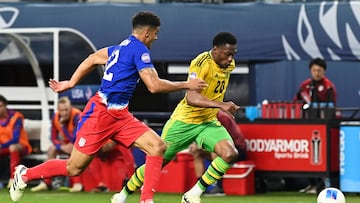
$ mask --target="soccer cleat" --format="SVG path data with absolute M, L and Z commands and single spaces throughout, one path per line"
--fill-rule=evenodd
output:
M 109 192 L 109 189 L 105 186 L 97 186 L 97 187 L 92 189 L 92 192 Z
M 201 201 L 200 197 L 196 196 L 192 196 L 187 194 L 186 192 L 182 197 L 182 203 L 200 203 Z
M 22 176 L 22 175 L 26 174 L 27 169 L 26 167 L 22 165 L 18 165 L 15 170 L 14 179 L 14 180 L 9 190 L 11 200 L 15 202 L 19 201 L 24 191 L 24 190 L 27 186 L 27 184 L 23 181 Z
M 80 183 L 75 183 L 72 188 L 70 188 L 69 192 L 81 192 L 83 189 L 83 185 Z
M 313 188 L 313 186 L 311 185 L 309 185 L 304 188 L 299 190 L 300 193 L 305 193 Z
M 10 178 L 7 185 L 7 187 L 9 190 L 14 180 L 13 178 Z
M 317 192 L 316 187 L 314 186 L 312 187 L 308 190 L 305 192 L 308 194 L 316 194 Z
M 48 190 L 49 188 L 47 184 L 45 182 L 41 181 L 38 185 L 30 189 L 31 192 L 35 192 Z
M 122 200 L 121 195 L 120 193 L 117 193 L 113 195 L 111 199 L 111 203 L 126 203 L 124 202 L 126 201 Z

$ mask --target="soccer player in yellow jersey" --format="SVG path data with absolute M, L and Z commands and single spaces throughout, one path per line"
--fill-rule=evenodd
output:
M 219 180 L 235 161 L 238 154 L 231 137 L 223 126 L 219 122 L 216 117 L 217 112 L 221 109 L 230 114 L 234 114 L 240 107 L 230 101 L 226 102 L 223 101 L 226 89 L 229 83 L 230 73 L 235 67 L 234 56 L 237 50 L 236 46 L 237 42 L 236 38 L 233 34 L 226 32 L 221 32 L 216 35 L 213 40 L 213 48 L 209 51 L 204 52 L 200 54 L 191 62 L 188 75 L 189 79 L 198 78 L 204 80 L 209 85 L 204 90 L 200 91 L 187 90 L 185 97 L 177 106 L 171 117 L 167 122 L 162 132 L 162 138 L 168 146 L 164 156 L 163 166 L 170 162 L 176 153 L 187 148 L 191 143 L 195 141 L 197 145 L 207 151 L 216 153 L 218 157 L 212 161 L 208 169 L 191 189 L 182 196 L 182 203 L 199 203 L 201 194 L 205 191 L 207 187 Z M 123 203 L 129 195 L 141 187 L 144 180 L 144 165 L 137 169 L 135 173 L 124 187 L 121 192 L 114 195 L 112 199 L 112 203 Z

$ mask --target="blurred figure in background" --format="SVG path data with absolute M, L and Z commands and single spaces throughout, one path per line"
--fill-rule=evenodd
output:
M 311 74 L 311 78 L 307 79 L 301 83 L 298 93 L 295 95 L 294 100 L 297 101 L 301 101 L 305 104 L 307 104 L 313 107 L 312 105 L 317 104 L 326 103 L 327 107 L 334 107 L 336 104 L 336 99 L 337 97 L 335 85 L 325 76 L 325 74 L 327 67 L 326 63 L 323 59 L 319 58 L 314 58 L 316 59 L 311 60 L 309 64 L 309 69 Z M 298 191 L 302 193 L 307 193 L 314 194 L 318 193 L 325 187 L 324 182 L 322 178 L 309 178 L 309 184 L 304 188 Z M 313 118 L 320 118 L 319 112 L 315 112 L 316 114 Z M 335 110 L 334 115 L 335 117 Z
M 134 158 L 130 149 L 121 144 L 116 143 L 110 139 L 101 149 L 94 158 L 90 164 L 87 170 L 89 171 L 97 185 L 90 191 L 97 192 L 108 192 L 111 188 L 111 183 L 114 182 L 113 178 L 116 178 L 115 183 L 116 181 L 117 186 L 121 188 L 124 182 L 128 180 L 135 170 L 135 162 Z M 114 167 L 117 169 L 109 172 L 109 168 Z
M 233 139 L 235 146 L 238 151 L 237 161 L 242 161 L 246 159 L 246 143 L 244 137 L 235 121 L 230 115 L 220 109 L 217 114 L 217 118 L 220 122 L 225 128 Z M 194 143 L 190 145 L 190 151 L 193 155 L 194 161 L 195 174 L 198 179 L 203 175 L 206 169 L 204 161 L 206 160 L 210 161 L 214 160 L 217 156 L 214 152 L 210 153 L 200 148 Z M 216 195 L 220 195 L 224 193 L 222 185 L 222 179 L 217 181 L 217 182 L 214 188 L 210 190 L 205 192 L 205 194 Z
M 336 104 L 336 90 L 335 86 L 325 75 L 327 67 L 326 62 L 322 59 L 316 58 L 309 62 L 309 69 L 311 74 L 311 78 L 305 80 L 301 84 L 297 93 L 294 98 L 295 101 L 301 101 L 308 104 L 313 103 L 319 103 L 323 102 Z
M 51 140 L 52 144 L 49 148 L 47 154 L 47 160 L 54 159 L 59 155 L 64 154 L 69 156 L 73 148 L 73 144 L 76 138 L 76 131 L 81 112 L 79 109 L 72 107 L 71 102 L 68 97 L 60 97 L 58 103 L 57 108 L 57 112 L 53 116 L 51 120 Z M 51 189 L 52 178 L 49 178 L 42 181 L 36 186 L 30 189 L 33 192 Z M 83 187 L 80 180 L 81 180 L 79 176 L 70 177 L 73 184 L 73 186 L 70 190 L 70 192 L 77 192 L 82 191 Z
M 9 188 L 13 181 L 15 169 L 16 166 L 20 164 L 21 158 L 23 156 L 31 153 L 32 149 L 31 145 L 29 143 L 28 136 L 24 128 L 24 118 L 23 114 L 17 111 L 14 111 L 7 109 L 8 100 L 4 96 L 0 95 L 0 158 L 5 157 L 10 157 L 10 177 L 7 188 Z

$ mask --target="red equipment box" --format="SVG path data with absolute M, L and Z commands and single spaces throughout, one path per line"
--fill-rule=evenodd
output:
M 254 173 L 255 169 L 255 165 L 254 162 L 249 160 L 250 161 L 241 161 L 236 163 L 228 170 L 224 176 L 223 181 L 223 185 L 224 193 L 230 195 L 246 195 L 255 194 L 255 177 Z
M 159 185 L 156 192 L 177 193 L 183 193 L 190 189 L 195 183 L 197 179 L 195 175 L 193 157 L 190 153 L 181 153 L 183 152 L 177 154 L 175 159 L 162 169 L 162 176 L 161 174 Z

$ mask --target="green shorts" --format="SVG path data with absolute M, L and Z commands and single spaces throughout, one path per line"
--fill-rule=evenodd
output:
M 196 142 L 198 146 L 210 152 L 214 151 L 215 144 L 223 140 L 228 140 L 233 142 L 231 137 L 225 128 L 221 125 L 219 121 L 215 120 L 213 121 L 200 124 L 189 124 L 179 121 L 169 119 L 163 129 L 161 137 L 167 145 L 167 149 L 164 156 L 165 160 L 171 160 L 178 152 L 188 148 L 191 143 Z

